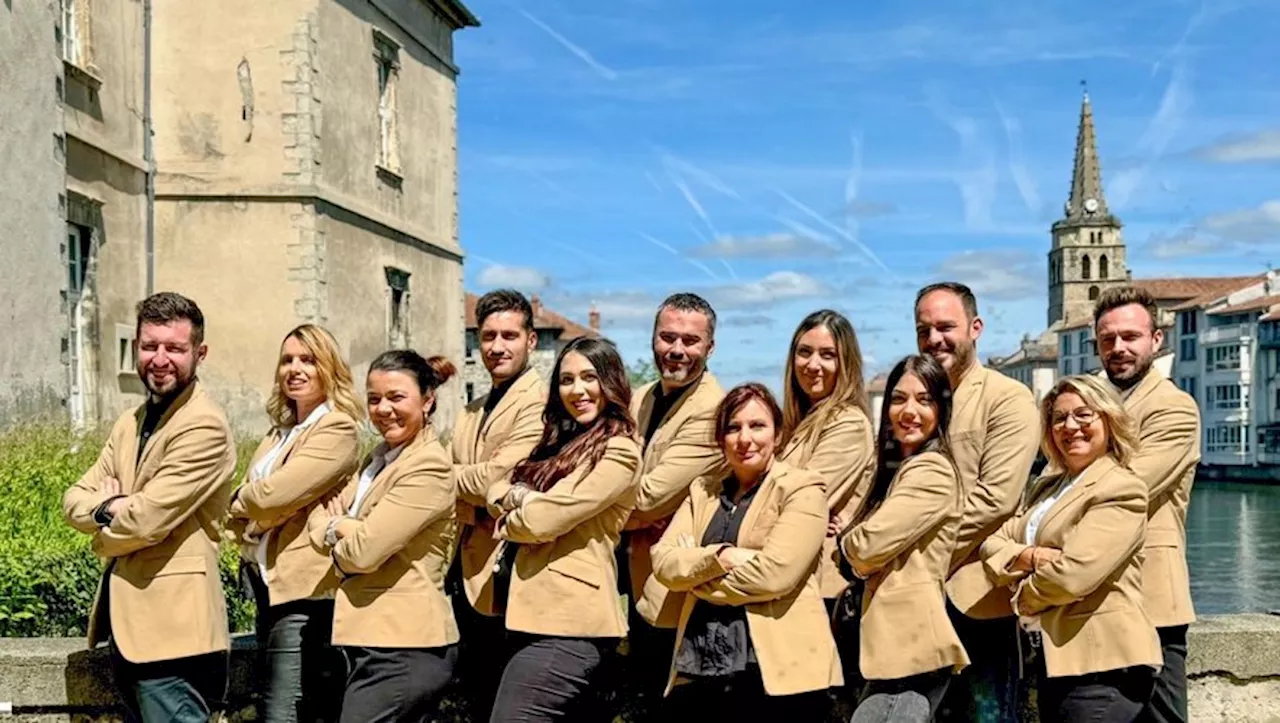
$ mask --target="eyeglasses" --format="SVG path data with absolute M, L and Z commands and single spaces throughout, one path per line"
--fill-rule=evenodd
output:
M 1059 429 L 1065 427 L 1066 423 L 1069 418 L 1074 420 L 1079 427 L 1085 427 L 1093 423 L 1099 416 L 1095 410 L 1087 407 L 1079 407 L 1067 413 L 1063 412 L 1054 412 L 1051 418 L 1052 428 Z

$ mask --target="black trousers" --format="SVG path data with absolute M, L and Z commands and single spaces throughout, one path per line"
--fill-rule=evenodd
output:
M 668 698 L 664 696 L 674 655 L 676 629 L 653 627 L 633 610 L 629 620 L 628 649 L 625 676 L 634 701 L 632 707 L 638 723 L 664 723 L 669 720 L 672 710 L 680 707 L 676 702 L 682 695 L 684 686 L 677 687 Z
M 434 719 L 440 698 L 451 679 L 458 655 L 458 645 L 436 648 L 384 648 L 342 647 L 350 666 L 340 717 L 341 723 L 426 723 Z
M 1038 690 L 1038 709 L 1042 723 L 1131 723 L 1137 719 L 1150 697 L 1154 680 L 1154 670 L 1143 665 L 1124 669 L 1086 675 L 1050 678 L 1042 674 Z
M 943 723 L 1017 723 L 1020 691 L 1018 668 L 1020 660 L 1019 631 L 1016 618 L 1010 617 L 984 620 L 969 618 L 947 601 L 947 611 L 953 626 L 971 660 L 970 665 L 953 678 L 937 714 L 937 720 Z
M 825 690 L 782 696 L 770 696 L 765 692 L 759 668 L 752 665 L 747 671 L 727 676 L 701 678 L 676 687 L 680 691 L 679 706 L 671 706 L 666 722 L 671 723 L 708 723 L 712 721 L 732 721 L 738 723 L 753 721 L 775 721 L 779 723 L 822 723 L 827 720 L 831 703 Z
M 1186 723 L 1189 719 L 1186 668 L 1188 625 L 1157 628 L 1163 652 L 1163 666 L 1156 679 L 1151 697 L 1140 718 L 1144 723 Z
M 223 709 L 228 676 L 228 653 L 220 652 L 171 660 L 142 663 L 127 661 L 111 640 L 110 648 L 116 685 L 126 708 L 126 721 L 133 723 L 204 723 L 210 720 L 213 711 Z
M 484 721 L 488 719 L 509 653 L 509 646 L 504 618 L 500 616 L 488 616 L 480 613 L 469 603 L 463 583 L 460 555 L 456 555 L 446 577 L 446 586 L 450 593 L 451 602 L 460 633 L 459 654 L 455 677 L 467 711 L 472 721 Z
M 257 603 L 256 639 L 259 645 L 259 669 L 256 677 L 262 699 L 261 716 L 264 723 L 310 723 L 336 721 L 341 707 L 345 682 L 346 664 L 341 652 L 331 645 L 334 604 L 333 600 L 301 600 L 270 606 L 268 590 L 256 565 L 245 563 L 242 567 L 242 577 L 247 580 Z
M 610 638 L 569 638 L 512 633 L 513 653 L 504 670 L 490 718 L 490 723 L 538 723 L 555 721 L 561 723 L 595 723 L 611 720 L 612 716 L 605 709 L 602 693 L 607 686 L 607 666 L 619 640 Z

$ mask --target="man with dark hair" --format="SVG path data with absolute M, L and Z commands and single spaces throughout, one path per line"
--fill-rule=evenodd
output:
M 641 682 L 642 694 L 651 701 L 663 697 L 680 613 L 678 602 L 652 575 L 650 548 L 656 543 L 686 496 L 693 480 L 724 467 L 723 455 L 714 438 L 716 408 L 724 393 L 705 365 L 714 350 L 715 313 L 708 301 L 692 293 L 677 293 L 664 300 L 656 312 L 652 345 L 658 380 L 642 387 L 633 395 L 631 412 L 643 437 L 642 466 L 636 505 L 628 522 L 621 549 L 622 565 L 626 565 L 631 605 L 630 644 L 630 669 Z M 648 716 L 658 717 L 660 704 L 647 705 Z
M 1018 706 L 1019 633 L 1007 590 L 991 586 L 977 553 L 983 541 L 1017 511 L 1039 444 L 1039 416 L 1029 388 L 979 363 L 976 346 L 984 327 L 973 292 L 962 283 L 946 282 L 925 287 L 916 295 L 915 320 L 919 352 L 933 356 L 949 375 L 953 392 L 952 416 L 948 438 L 964 495 L 962 519 L 947 581 L 948 614 L 971 659 L 971 665 L 952 680 L 938 714 L 938 720 L 1016 723 Z
M 199 384 L 196 371 L 208 352 L 203 340 L 203 315 L 193 301 L 167 291 L 142 300 L 137 309 L 137 371 L 150 396 L 142 406 L 119 417 L 96 463 L 63 497 L 64 516 L 74 528 L 92 536 L 92 549 L 108 562 L 89 621 L 89 647 L 109 638 L 117 684 L 131 718 L 144 723 L 206 721 L 225 696 L 229 644 L 228 625 L 218 565 L 221 520 L 228 506 L 237 453 L 225 415 Z
M 1149 485 L 1148 520 L 1144 547 L 1143 578 L 1144 608 L 1156 627 L 1162 644 L 1164 662 L 1149 702 L 1139 720 L 1163 723 L 1188 720 L 1186 666 L 1188 625 L 1195 620 L 1186 557 L 1186 516 L 1200 450 L 1200 416 L 1195 400 L 1152 367 L 1164 339 L 1158 325 L 1158 309 L 1150 293 L 1138 287 L 1126 286 L 1106 290 L 1096 302 L 1094 317 L 1098 353 L 1105 373 L 1120 395 L 1125 408 L 1137 427 L 1139 443 L 1128 467 Z
M 478 300 L 475 312 L 481 358 L 493 384 L 489 393 L 469 403 L 458 418 L 449 444 L 458 491 L 458 518 L 462 526 L 458 557 L 449 575 L 455 580 L 453 602 L 461 630 L 463 647 L 458 674 L 469 700 L 469 710 L 474 720 L 487 720 L 506 661 L 503 655 L 505 627 L 500 608 L 495 607 L 492 571 L 495 559 L 494 521 L 486 511 L 486 495 L 490 487 L 510 473 L 515 466 L 529 456 L 542 434 L 547 385 L 530 365 L 530 356 L 537 346 L 532 306 L 521 292 L 505 289 L 488 292 Z

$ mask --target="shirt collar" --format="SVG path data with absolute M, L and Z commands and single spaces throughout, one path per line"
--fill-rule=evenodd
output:
M 299 430 L 305 429 L 313 425 L 317 422 L 326 414 L 332 410 L 330 403 L 327 400 L 319 405 L 302 421 L 295 426 Z

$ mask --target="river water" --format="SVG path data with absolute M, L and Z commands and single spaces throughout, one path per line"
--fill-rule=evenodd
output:
M 1268 485 L 1199 481 L 1194 485 L 1187 522 L 1188 561 L 1191 577 L 1192 594 L 1197 614 L 1280 611 L 1280 485 Z

